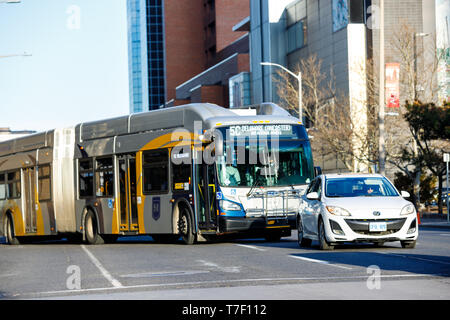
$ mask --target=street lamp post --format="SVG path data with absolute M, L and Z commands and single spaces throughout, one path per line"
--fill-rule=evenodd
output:
M 385 83 L 385 68 L 384 45 L 384 0 L 380 0 L 380 41 L 380 50 L 379 57 L 380 55 L 379 70 L 379 115 L 378 113 L 379 121 L 379 173 L 385 176 L 385 162 L 386 158 L 385 141 L 385 93 L 384 89 Z
M 413 95 L 414 101 L 417 101 L 418 99 L 417 86 L 417 42 L 416 38 L 419 37 L 424 37 L 430 35 L 427 33 L 414 33 L 413 40 L 413 45 L 414 73 L 413 77 L 414 81 Z
M 282 69 L 289 74 L 296 78 L 298 82 L 298 87 L 299 87 L 298 91 L 299 115 L 300 122 L 303 123 L 303 117 L 302 98 L 302 75 L 299 71 L 298 75 L 281 65 L 279 64 L 268 62 L 261 62 L 261 65 L 268 66 L 273 66 L 278 67 Z

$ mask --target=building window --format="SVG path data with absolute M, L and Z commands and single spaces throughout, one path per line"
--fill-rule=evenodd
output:
M 243 72 L 234 76 L 229 79 L 229 104 L 230 108 L 234 108 L 251 104 L 250 76 L 249 72 Z
M 288 53 L 289 53 L 296 50 L 301 48 L 306 45 L 307 31 L 306 23 L 306 19 L 302 20 L 287 28 L 288 48 Z
M 143 186 L 144 194 L 157 193 L 166 193 L 168 190 L 168 164 L 169 160 L 167 148 L 162 150 L 157 150 L 145 152 L 143 154 Z
M 47 201 L 51 200 L 51 180 L 50 165 L 44 165 L 46 166 L 42 166 L 38 167 L 38 198 L 40 202 L 43 201 Z
M 287 52 L 289 53 L 296 50 L 301 48 L 306 45 L 307 41 L 307 17 L 306 0 L 300 0 L 291 5 L 286 8 L 287 34 Z

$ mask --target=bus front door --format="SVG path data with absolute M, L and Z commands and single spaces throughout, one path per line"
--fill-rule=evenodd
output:
M 24 201 L 25 215 L 26 225 L 25 223 L 27 233 L 33 233 L 37 232 L 36 215 L 36 179 L 35 168 L 27 168 L 23 170 L 24 186 Z
M 123 155 L 118 157 L 119 175 L 119 191 L 120 225 L 120 232 L 131 231 L 138 231 L 137 197 L 136 170 L 136 159 L 135 155 Z
M 217 218 L 216 199 L 216 193 L 215 174 L 214 165 L 198 164 L 197 163 L 195 172 L 196 178 L 196 202 L 197 212 L 199 223 L 202 228 L 209 229 L 215 229 L 216 225 Z

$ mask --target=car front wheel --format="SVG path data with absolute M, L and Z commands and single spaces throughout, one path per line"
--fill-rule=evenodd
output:
M 411 249 L 415 248 L 416 242 L 417 241 L 400 241 L 401 243 L 402 248 L 406 248 Z
M 300 215 L 297 220 L 297 225 L 298 245 L 301 247 L 309 247 L 311 244 L 312 240 L 304 237 L 303 226 Z
M 333 250 L 334 248 L 334 246 L 327 242 L 326 237 L 325 228 L 324 224 L 323 219 L 319 219 L 319 231 L 318 229 L 319 235 L 319 245 L 321 250 Z

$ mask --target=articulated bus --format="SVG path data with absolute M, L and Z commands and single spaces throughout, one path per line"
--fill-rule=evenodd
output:
M 28 239 L 42 239 L 48 236 L 63 237 L 92 244 L 114 241 L 118 236 L 150 234 L 154 240 L 164 242 L 181 239 L 187 244 L 230 233 L 257 233 L 271 240 L 278 240 L 283 236 L 289 236 L 295 226 L 299 202 L 299 194 L 315 176 L 310 145 L 305 128 L 299 121 L 277 105 L 264 103 L 260 105 L 230 109 L 211 104 L 191 104 L 80 124 L 70 128 L 52 130 L 0 143 L 0 232 L 10 244 L 17 244 Z

